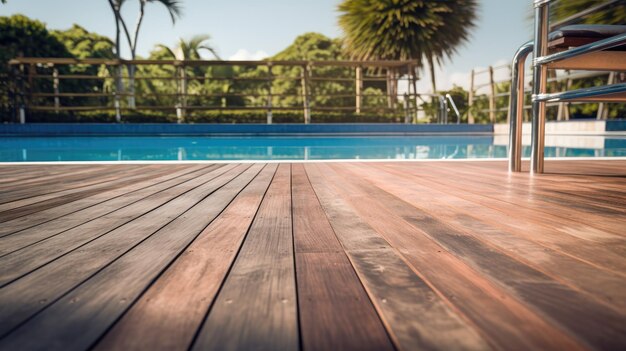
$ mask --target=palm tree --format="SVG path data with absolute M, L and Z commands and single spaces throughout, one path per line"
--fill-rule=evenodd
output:
M 345 0 L 337 7 L 340 13 L 339 24 L 344 33 L 344 42 L 346 50 L 353 59 L 364 60 L 384 59 L 395 60 L 418 60 L 420 69 L 424 69 L 424 61 L 428 61 L 431 74 L 433 92 L 436 91 L 434 71 L 435 62 L 441 63 L 442 59 L 449 58 L 468 40 L 470 31 L 475 27 L 476 21 L 477 0 L 452 0 L 440 1 L 418 0 Z
M 181 60 L 197 60 L 201 58 L 200 51 L 204 49 L 210 52 L 216 59 L 221 60 L 214 48 L 205 43 L 210 40 L 210 35 L 197 35 L 188 40 L 180 38 L 176 47 L 172 48 L 161 44 L 156 46 L 165 51 L 172 59 Z
M 207 44 L 210 38 L 210 35 L 197 35 L 188 40 L 180 38 L 177 45 L 173 48 L 160 44 L 156 46 L 164 52 L 163 58 L 169 58 L 182 61 L 189 60 L 198 60 L 202 58 L 200 54 L 201 50 L 208 50 L 216 59 L 221 60 L 214 48 Z M 197 80 L 192 78 L 204 76 L 206 70 L 201 67 L 195 66 L 190 70 L 186 70 L 184 66 L 176 73 L 181 78 L 177 82 L 180 86 L 181 91 L 183 94 L 182 106 L 186 105 L 187 102 L 188 78 L 191 78 L 189 81 L 193 88 L 200 89 L 202 80 Z
M 115 17 L 116 23 L 116 54 L 117 58 L 121 58 L 120 49 L 121 45 L 120 40 L 120 33 L 123 29 L 131 54 L 131 59 L 136 59 L 138 41 L 140 30 L 145 14 L 145 8 L 148 3 L 160 3 L 166 8 L 170 15 L 173 24 L 182 13 L 181 0 L 139 0 L 139 13 L 132 38 L 126 22 L 121 15 L 121 9 L 126 0 L 108 0 Z M 128 68 L 129 78 L 129 89 L 131 94 L 128 99 L 128 103 L 130 107 L 135 107 L 134 90 L 134 79 L 135 67 L 131 64 Z M 121 88 L 121 80 L 117 82 L 119 88 Z

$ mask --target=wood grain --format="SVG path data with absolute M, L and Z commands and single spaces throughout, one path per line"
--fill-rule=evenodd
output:
M 185 211 L 131 250 L 24 324 L 0 342 L 0 348 L 18 349 L 83 350 L 91 346 L 148 286 L 152 281 L 201 232 L 259 172 L 263 165 L 254 165 L 243 169 L 234 176 L 229 175 L 214 183 L 212 187 L 197 188 L 204 196 L 198 200 L 190 201 L 180 205 Z
M 394 349 L 383 325 L 340 244 L 318 201 L 301 164 L 292 165 L 292 191 L 297 290 L 299 302 L 300 326 L 303 348 L 307 350 L 390 350 Z
M 195 333 L 202 322 L 235 257 L 278 166 L 274 164 L 266 167 L 253 182 L 240 193 L 233 201 L 198 237 L 173 264 L 148 290 L 97 345 L 95 350 L 164 350 L 187 349 L 191 344 Z
M 188 188 L 155 210 L 148 212 L 134 220 L 88 242 L 25 276 L 0 290 L 0 314 L 4 317 L 0 324 L 0 336 L 11 330 L 35 314 L 112 262 L 120 257 L 182 214 L 192 206 L 233 179 L 249 167 L 245 165 L 233 166 L 220 167 L 228 170 L 216 177 L 198 178 L 196 184 L 185 183 Z M 49 279 L 52 275 L 61 279 Z
M 199 332 L 192 348 L 198 350 L 294 350 L 299 348 L 298 324 L 291 212 L 291 173 L 289 164 L 281 164 L 256 215 L 243 246 L 210 311 L 205 322 Z
M 508 174 L 505 162 L 411 162 L 271 164 L 47 165 L 0 165 L 0 194 L 4 194 L 0 206 L 0 347 L 4 349 L 100 350 L 179 349 L 213 350 L 384 349 L 415 350 L 550 350 L 625 349 L 626 338 L 626 160 L 549 161 L 544 175 Z
M 404 350 L 448 350 L 452 349 L 465 350 L 483 350 L 491 348 L 476 329 L 461 318 L 445 299 L 424 280 L 413 272 L 400 256 L 383 238 L 361 219 L 355 211 L 330 188 L 315 165 L 307 165 L 306 169 L 316 194 L 338 237 L 378 310 L 398 348 Z

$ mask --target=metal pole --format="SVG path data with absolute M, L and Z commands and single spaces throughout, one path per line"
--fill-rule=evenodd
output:
M 548 2 L 544 0 L 535 0 L 535 23 L 533 71 L 533 84 L 532 121 L 531 144 L 531 173 L 540 174 L 544 172 L 544 154 L 545 132 L 546 105 L 545 101 L 537 101 L 536 96 L 546 93 L 547 77 L 547 66 L 538 63 L 538 59 L 547 55 L 548 22 L 549 8 Z
M 526 59 L 533 49 L 533 42 L 529 41 L 519 48 L 514 57 L 512 67 L 512 79 L 511 84 L 509 114 L 510 118 L 509 139 L 509 172 L 521 172 L 522 144 L 522 133 L 524 106 L 524 87 L 525 65 Z

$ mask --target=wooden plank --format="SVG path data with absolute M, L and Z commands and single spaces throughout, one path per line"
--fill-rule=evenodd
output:
M 75 228 L 81 225 L 100 218 L 104 216 L 109 215 L 94 226 L 79 228 L 98 231 L 104 229 L 113 229 L 115 225 L 132 218 L 134 213 L 138 216 L 158 206 L 160 197 L 156 194 L 166 190 L 173 192 L 179 191 L 176 186 L 219 168 L 219 165 L 211 165 L 205 169 L 180 175 L 174 179 L 165 180 L 131 192 L 126 188 L 120 189 L 126 194 L 75 212 L 47 222 L 42 225 L 37 225 L 3 237 L 0 241 L 0 257 L 28 246 Z M 56 208 L 29 215 L 3 224 L 10 230 L 19 224 L 28 226 L 28 220 L 33 217 L 37 220 L 37 215 L 57 209 Z M 137 204 L 138 207 L 129 206 L 141 201 L 143 205 Z M 122 222 L 115 222 L 116 217 Z M 155 180 L 149 180 L 148 185 Z M 72 206 L 74 202 L 66 205 Z M 152 205 L 150 201 L 156 201 Z M 166 201 L 166 197 L 161 197 Z
M 491 210 L 484 208 L 478 209 L 474 203 L 459 198 L 431 186 L 418 184 L 412 179 L 406 176 L 405 172 L 371 165 L 366 168 L 367 174 L 361 173 L 366 170 L 357 165 L 345 166 L 363 174 L 363 178 L 380 188 L 416 207 L 423 210 L 456 228 L 487 242 L 497 246 L 516 259 L 526 263 L 548 274 L 554 279 L 562 281 L 571 286 L 592 294 L 592 298 L 597 298 L 621 308 L 626 308 L 626 289 L 624 289 L 624 277 L 553 250 L 518 235 L 512 230 L 502 230 L 496 227 L 496 223 L 486 220 L 485 212 Z M 389 183 L 388 179 L 395 179 Z
M 102 166 L 92 165 L 91 167 L 71 168 L 64 172 L 61 171 L 52 173 L 50 172 L 46 172 L 38 176 L 20 180 L 18 181 L 4 182 L 0 183 L 0 193 L 4 193 L 6 191 L 14 191 L 14 190 L 26 188 L 34 186 L 60 184 L 72 182 L 72 177 L 76 175 L 89 175 L 93 176 L 103 171 L 106 167 Z M 31 175 L 29 171 L 27 175 Z
M 125 195 L 137 195 L 135 193 L 146 188 L 153 187 L 163 182 L 196 172 L 204 168 L 215 166 L 199 165 L 187 166 L 180 168 L 171 168 L 167 167 L 169 172 L 161 176 L 138 182 L 126 186 L 101 193 L 79 200 L 35 213 L 28 216 L 20 217 L 9 221 L 3 222 L 0 228 L 0 237 L 2 237 L 55 220 L 67 215 L 98 205 L 97 209 L 108 206 L 112 200 Z M 86 221 L 93 218 L 86 216 L 81 218 Z M 4 243 L 0 240 L 0 247 Z
M 134 176 L 123 178 L 112 176 L 110 180 L 100 183 L 78 188 L 64 190 L 59 192 L 36 196 L 0 205 L 0 221 L 6 221 L 30 214 L 84 198 L 98 193 L 130 184 L 136 181 L 140 181 L 154 176 L 158 176 L 159 173 L 147 172 Z
M 75 171 L 80 171 L 85 165 L 57 165 L 53 164 L 42 166 L 44 165 L 34 165 L 30 164 L 20 165 L 7 165 L 0 162 L 0 184 L 3 186 L 30 180 L 36 180 L 41 177 L 71 173 Z M 107 166 L 100 166 L 93 166 L 97 168 L 103 168 Z
M 425 233 L 440 245 L 476 269 L 489 279 L 505 287 L 511 295 L 536 309 L 593 346 L 602 349 L 614 349 L 626 344 L 626 318 L 615 310 L 586 296 L 539 271 L 515 259 L 492 246 L 488 245 L 417 208 L 371 185 L 367 188 L 370 193 L 399 217 Z M 345 174 L 346 169 L 342 167 L 341 172 Z
M 306 170 L 317 197 L 333 228 L 356 270 L 398 348 L 404 350 L 485 350 L 491 348 L 481 335 L 457 313 L 443 297 L 409 267 L 392 247 L 377 233 L 359 217 L 357 213 L 329 187 L 316 167 L 308 164 Z
M 227 166 L 216 171 L 170 188 L 164 191 L 156 193 L 130 205 L 117 210 L 81 225 L 76 226 L 69 230 L 53 234 L 47 231 L 34 230 L 29 232 L 30 236 L 20 235 L 10 240 L 2 240 L 9 245 L 22 245 L 32 243 L 26 247 L 0 257 L 0 287 L 4 286 L 33 270 L 101 236 L 116 230 L 124 231 L 126 224 L 136 225 L 135 219 L 143 219 L 155 216 L 151 211 L 157 209 L 157 213 L 162 213 L 163 207 L 167 208 L 172 207 L 171 201 L 178 202 L 178 196 L 184 196 L 189 191 L 202 184 L 212 180 L 227 171 Z M 163 217 L 155 219 L 151 225 L 156 225 L 162 221 L 167 219 L 174 214 L 167 214 Z M 42 240 L 41 235 L 50 236 Z M 81 220 L 80 214 L 75 218 Z
M 208 181 L 204 179 L 198 184 L 184 184 L 178 187 L 188 187 L 183 193 L 156 209 L 106 234 L 96 238 L 23 277 L 0 290 L 0 314 L 4 317 L 0 324 L 0 337 L 19 325 L 23 322 L 90 277 L 160 229 L 177 218 L 189 208 L 236 177 L 248 167 L 247 164 L 232 168 L 227 165 L 221 169 L 230 168 L 230 170 Z
M 291 213 L 290 165 L 281 163 L 262 203 L 234 264 L 211 309 L 204 324 L 199 332 L 192 348 L 196 350 L 242 350 L 246 349 L 269 350 L 295 350 L 299 348 L 298 324 Z
M 476 193 L 476 186 L 470 187 L 452 179 L 448 174 L 435 173 L 436 165 L 429 165 L 429 176 L 415 168 L 408 167 L 402 169 L 407 175 L 413 175 L 415 180 L 447 192 L 461 198 L 472 202 L 478 207 L 486 207 L 496 211 L 486 211 L 482 215 L 489 219 L 505 230 L 516 230 L 521 235 L 538 242 L 548 247 L 609 270 L 617 274 L 626 270 L 626 262 L 623 258 L 623 245 L 610 246 L 616 244 L 615 240 L 609 245 L 593 245 L 595 239 L 602 239 L 602 231 L 589 229 L 581 230 L 578 225 L 573 225 L 569 222 L 555 222 L 546 221 L 538 214 L 528 214 L 514 204 L 509 204 L 502 202 L 495 202 Z M 610 234 L 609 239 L 620 239 Z M 528 217 L 523 217 L 520 213 L 526 213 Z M 385 167 L 398 167 L 390 164 Z M 502 221 L 503 216 L 508 220 Z
M 344 198 L 369 225 L 386 239 L 428 283 L 444 296 L 474 324 L 480 329 L 485 337 L 492 343 L 503 349 L 581 349 L 577 342 L 559 328 L 546 321 L 526 305 L 511 297 L 505 290 L 488 280 L 461 260 L 433 241 L 422 231 L 414 227 L 390 209 L 389 204 L 371 200 L 374 193 L 370 187 L 365 187 L 358 178 L 347 179 L 335 173 L 335 169 L 325 164 L 320 164 L 320 168 L 328 182 L 338 194 Z
M 0 192 L 0 211 L 4 210 L 6 207 L 10 206 L 9 203 L 27 199 L 31 197 L 58 193 L 65 190 L 78 189 L 106 182 L 122 179 L 127 174 L 139 174 L 141 168 L 136 166 L 132 167 L 126 166 L 113 165 L 113 167 L 106 169 L 99 169 L 83 174 L 77 174 L 71 173 L 60 177 L 65 181 L 52 187 L 46 184 L 35 186 L 20 187 L 19 185 Z M 144 166 L 143 172 L 155 169 L 152 164 L 151 166 Z
M 394 350 L 393 346 L 382 323 L 323 212 L 301 164 L 294 164 L 292 168 L 292 188 L 293 226 L 300 329 L 303 348 L 307 350 Z
M 277 164 L 269 164 L 198 237 L 184 252 L 142 296 L 96 346 L 95 350 L 163 350 L 188 349 L 196 332 L 209 309 L 242 243 L 257 210 L 277 169 Z
M 439 164 L 434 166 L 449 174 L 453 173 L 467 175 L 467 178 L 463 177 L 463 181 L 466 186 L 468 183 L 476 185 L 468 187 L 468 191 L 479 196 L 487 197 L 510 204 L 522 209 L 519 214 L 522 217 L 528 218 L 526 214 L 538 216 L 547 223 L 565 220 L 578 223 L 579 228 L 591 231 L 596 228 L 606 231 L 608 236 L 612 234 L 619 235 L 625 234 L 622 228 L 626 215 L 623 208 L 626 203 L 624 196 L 618 197 L 618 202 L 615 209 L 604 206 L 597 206 L 582 199 L 573 202 L 571 195 L 565 198 L 558 196 L 553 196 L 553 189 L 566 187 L 570 179 L 566 177 L 558 177 L 554 181 L 544 178 L 531 181 L 528 176 L 518 173 L 508 174 L 505 169 L 493 170 L 487 170 L 479 165 L 468 164 L 456 169 Z M 594 198 L 605 198 L 605 205 L 607 201 L 604 190 Z M 549 189 L 543 187 L 544 183 L 549 183 Z M 482 177 L 473 177 L 476 173 L 480 173 Z M 451 179 L 451 183 L 457 184 Z
M 220 181 L 219 189 L 210 190 L 199 187 L 193 190 L 205 194 L 202 198 L 181 204 L 185 210 L 181 215 L 171 221 L 145 240 L 75 289 L 67 294 L 0 341 L 0 348 L 17 349 L 84 350 L 93 345 L 163 270 L 183 251 L 212 220 L 220 214 L 237 195 L 262 169 L 263 164 L 256 164 L 234 177 L 229 176 Z

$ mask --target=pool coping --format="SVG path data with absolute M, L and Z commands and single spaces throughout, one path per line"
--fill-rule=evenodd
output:
M 73 165 L 88 164 L 101 165 L 130 164 L 144 165 L 153 164 L 223 164 L 241 163 L 243 164 L 260 163 L 368 163 L 413 162 L 494 162 L 498 161 L 504 162 L 509 160 L 506 158 L 471 158 L 467 159 L 343 159 L 321 160 L 300 160 L 296 159 L 272 160 L 174 160 L 168 161 L 164 160 L 158 161 L 153 160 L 149 161 L 132 160 L 124 161 L 39 161 L 17 162 L 0 162 L 0 166 L 31 165 Z M 626 161 L 626 157 L 546 157 L 546 161 L 588 161 L 592 160 L 605 161 Z M 524 161 L 529 161 L 531 158 L 523 158 Z
M 0 135 L 35 136 L 60 136 L 64 135 L 77 136 L 162 136 L 166 135 L 207 136 L 300 136 L 308 135 L 317 136 L 346 135 L 365 136 L 382 135 L 468 134 L 493 134 L 494 129 L 492 124 L 377 124 L 356 123 L 352 124 L 157 124 L 150 123 L 144 124 L 105 124 L 97 123 L 91 124 L 69 123 L 37 123 L 33 124 L 0 124 Z

